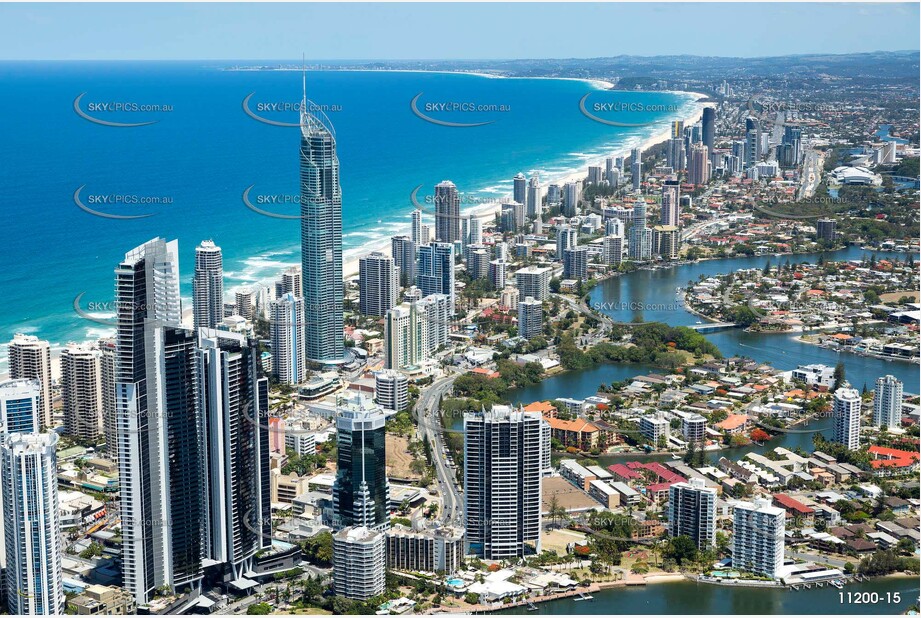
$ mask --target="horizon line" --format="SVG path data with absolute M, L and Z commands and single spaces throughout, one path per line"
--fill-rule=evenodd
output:
M 607 56 L 573 56 L 450 58 L 329 58 L 314 60 L 314 66 L 335 62 L 351 63 L 366 62 L 530 62 L 573 60 L 599 60 L 625 58 L 686 58 L 740 60 L 749 60 L 783 58 L 797 58 L 815 56 L 836 57 L 879 54 L 921 54 L 920 49 L 906 49 L 840 52 L 835 53 L 811 52 L 777 55 L 747 56 L 684 54 L 619 54 Z M 15 62 L 209 62 L 289 62 L 296 63 L 298 59 L 274 58 L 88 58 L 22 58 L 18 59 L 0 58 L 0 62 L 10 63 Z

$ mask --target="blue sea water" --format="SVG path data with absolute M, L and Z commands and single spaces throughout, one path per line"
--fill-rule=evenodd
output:
M 231 71 L 225 65 L 200 63 L 50 63 L 0 63 L 2 141 L 0 167 L 5 206 L 0 264 L 0 287 L 4 300 L 0 314 L 0 342 L 8 341 L 14 332 L 32 332 L 58 345 L 105 334 L 107 327 L 75 315 L 73 299 L 82 293 L 80 307 L 102 317 L 110 311 L 113 294 L 113 270 L 126 251 L 155 236 L 179 239 L 183 298 L 189 298 L 195 245 L 210 238 L 223 248 L 228 290 L 266 279 L 285 266 L 299 262 L 299 221 L 264 217 L 246 208 L 240 196 L 252 184 L 252 196 L 298 193 L 298 128 L 262 124 L 243 113 L 242 100 L 251 92 L 250 110 L 270 120 L 297 123 L 296 111 L 273 112 L 268 105 L 291 106 L 301 99 L 301 74 L 293 71 Z M 324 108 L 337 133 L 343 195 L 345 259 L 379 240 L 408 230 L 411 191 L 421 184 L 420 201 L 439 180 L 450 179 L 473 200 L 509 195 L 513 174 L 539 172 L 544 185 L 602 157 L 633 147 L 693 110 L 692 95 L 665 93 L 606 93 L 583 81 L 533 79 L 495 79 L 472 75 L 431 73 L 331 71 L 307 74 L 308 97 Z M 635 128 L 613 127 L 590 120 L 579 111 L 579 99 L 587 93 L 593 100 L 673 106 L 669 110 L 625 113 L 608 117 L 625 122 L 654 123 Z M 409 102 L 421 92 L 418 107 L 422 112 L 440 102 L 504 106 L 508 111 L 426 112 L 437 119 L 465 123 L 493 121 L 476 128 L 445 127 L 426 122 L 413 115 Z M 78 116 L 73 103 L 82 92 L 80 111 L 109 122 L 133 123 L 157 120 L 155 124 L 129 128 L 102 126 Z M 155 214 L 134 220 L 99 218 L 76 207 L 73 193 L 81 186 L 80 200 L 92 209 L 118 215 Z M 99 203 L 106 195 L 167 198 L 160 204 Z M 105 111 L 102 104 L 160 105 L 160 111 Z M 297 204 L 257 204 L 266 211 L 296 215 Z

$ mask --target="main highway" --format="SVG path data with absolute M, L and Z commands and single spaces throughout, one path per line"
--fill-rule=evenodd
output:
M 449 393 L 457 376 L 452 375 L 435 380 L 431 385 L 423 388 L 415 408 L 419 435 L 428 440 L 431 446 L 439 491 L 443 499 L 443 507 L 439 519 L 446 525 L 463 525 L 463 499 L 457 486 L 455 472 L 447 463 L 440 417 L 440 404 L 442 397 Z

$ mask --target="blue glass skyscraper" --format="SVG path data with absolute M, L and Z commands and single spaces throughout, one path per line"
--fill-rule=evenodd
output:
M 308 107 L 305 78 L 300 121 L 301 134 L 300 157 L 302 269 L 306 331 L 306 355 L 308 360 L 325 364 L 335 364 L 344 361 L 343 314 L 342 203 L 335 133 L 329 121 L 322 112 L 313 113 Z

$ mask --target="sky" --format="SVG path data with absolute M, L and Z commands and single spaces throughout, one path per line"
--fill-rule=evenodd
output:
M 192 3 L 0 4 L 0 60 L 295 60 L 304 54 L 313 61 L 327 60 L 577 58 L 629 55 L 687 55 L 751 57 L 809 53 L 841 53 L 919 49 L 919 3 L 768 3 L 413 3 L 391 4 L 337 3 Z

